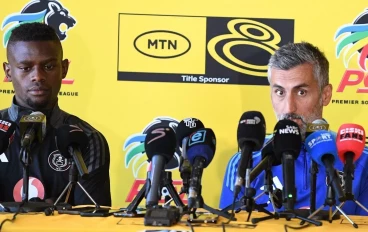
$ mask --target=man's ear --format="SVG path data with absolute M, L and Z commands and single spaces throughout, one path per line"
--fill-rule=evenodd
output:
M 3 63 L 3 68 L 6 78 L 10 81 L 12 81 L 11 75 L 11 71 L 10 66 L 8 63 L 4 62 Z
M 329 84 L 323 88 L 322 95 L 322 102 L 323 106 L 327 106 L 330 102 L 332 97 L 332 93 L 333 87 L 331 84 Z
M 67 76 L 69 65 L 69 61 L 68 59 L 64 59 L 62 62 L 62 79 L 63 79 Z

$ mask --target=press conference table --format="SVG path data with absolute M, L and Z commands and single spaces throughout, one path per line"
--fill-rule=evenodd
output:
M 14 222 L 6 222 L 1 231 L 5 232 L 12 231 L 20 231 L 24 232 L 31 231 L 53 231 L 73 231 L 78 232 L 87 231 L 91 232 L 104 231 L 113 231 L 136 232 L 148 230 L 191 231 L 189 226 L 186 225 L 185 222 L 180 222 L 174 226 L 170 227 L 148 227 L 144 226 L 143 218 L 121 218 L 112 216 L 108 217 L 82 217 L 78 215 L 74 215 L 58 214 L 57 212 L 52 216 L 46 216 L 42 213 L 18 214 Z M 299 226 L 300 219 L 293 219 L 289 221 L 282 219 L 275 220 L 275 219 L 259 222 L 255 227 L 249 226 L 245 228 L 244 224 L 252 225 L 251 223 L 245 222 L 247 214 L 246 211 L 236 214 L 237 221 L 229 223 L 231 227 L 226 226 L 226 231 L 244 231 L 251 230 L 272 232 L 273 231 L 285 231 L 284 224 L 292 226 Z M 316 231 L 332 231 L 336 232 L 340 231 L 344 232 L 351 231 L 368 231 L 368 217 L 356 216 L 349 217 L 358 224 L 359 228 L 355 229 L 342 215 L 341 219 L 331 222 L 323 221 L 323 225 L 318 227 L 313 225 L 302 229 L 303 232 Z M 210 226 L 194 226 L 194 232 L 211 231 L 223 231 L 220 223 L 228 220 L 222 217 L 216 224 L 207 224 Z M 8 213 L 0 213 L 0 220 L 2 221 L 7 218 L 11 219 L 14 214 Z M 260 217 L 264 216 L 262 213 L 254 212 L 251 217 Z M 288 229 L 288 231 L 294 231 L 294 229 Z

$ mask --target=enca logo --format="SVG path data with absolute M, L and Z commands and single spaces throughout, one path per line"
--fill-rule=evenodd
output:
M 188 38 L 181 34 L 176 32 L 165 30 L 156 30 L 154 31 L 150 31 L 143 33 L 136 37 L 134 41 L 134 46 L 137 51 L 146 56 L 154 58 L 162 58 L 160 59 L 173 58 L 178 57 L 183 55 L 189 51 L 191 47 L 191 43 Z

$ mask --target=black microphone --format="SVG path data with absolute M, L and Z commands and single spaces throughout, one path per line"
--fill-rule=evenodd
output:
M 20 122 L 21 147 L 26 147 L 30 146 L 33 142 L 42 142 L 46 132 L 46 117 L 43 113 L 39 112 L 34 112 L 29 115 L 25 115 L 21 117 Z
M 145 139 L 145 149 L 149 162 L 151 162 L 151 171 L 149 175 L 146 191 L 146 207 L 157 206 L 161 197 L 161 183 L 162 173 L 165 169 L 165 165 L 173 158 L 176 148 L 176 142 L 175 131 L 170 127 L 162 127 L 147 131 L 147 135 Z
M 13 121 L 7 120 L 1 120 L 0 118 L 0 154 L 4 153 L 8 148 L 12 141 L 13 141 L 16 127 L 16 125 Z
M 204 128 L 203 124 L 199 119 L 195 118 L 185 118 L 179 123 L 177 128 L 176 131 L 176 135 L 177 143 L 182 149 L 182 154 L 180 158 L 180 168 L 179 166 L 180 175 L 183 181 L 183 186 L 181 190 L 181 192 L 188 193 L 190 177 L 191 176 L 192 168 L 186 154 L 186 144 L 189 137 L 192 133 L 199 129 Z
M 250 176 L 250 169 L 252 165 L 252 153 L 261 149 L 265 140 L 266 130 L 265 120 L 263 116 L 260 112 L 256 111 L 250 111 L 243 113 L 240 119 L 237 131 L 237 135 L 238 145 L 241 150 L 241 158 L 239 163 L 235 185 L 234 196 L 236 197 L 239 193 L 244 183 L 244 179 L 246 178 L 246 187 L 249 187 L 250 183 L 249 174 Z
M 276 160 L 281 160 L 283 172 L 284 187 L 283 188 L 283 204 L 286 211 L 294 210 L 294 206 L 296 198 L 295 177 L 295 161 L 299 155 L 301 148 L 302 139 L 300 131 L 298 124 L 290 120 L 280 120 L 276 125 L 274 131 L 274 138 L 273 142 Z
M 257 176 L 263 171 L 269 167 L 270 165 L 275 166 L 281 165 L 281 161 L 276 159 L 275 156 L 273 145 L 273 140 L 274 138 L 272 137 L 265 143 L 261 151 L 261 155 L 262 159 L 252 170 L 250 174 L 250 182 L 252 183 Z
M 188 159 L 192 167 L 192 175 L 190 181 L 189 191 L 188 198 L 188 208 L 202 208 L 203 203 L 203 199 L 197 196 L 201 196 L 201 182 L 203 171 L 203 169 L 207 167 L 212 160 L 214 156 L 216 148 L 216 138 L 214 133 L 212 129 L 208 128 L 203 128 L 205 129 L 200 129 L 195 132 L 189 137 L 187 145 L 187 151 Z
M 59 151 L 62 156 L 68 159 L 73 158 L 75 164 L 82 179 L 87 179 L 88 175 L 88 170 L 83 159 L 82 152 L 84 152 L 88 146 L 88 139 L 87 135 L 83 131 L 83 130 L 78 127 L 74 125 L 69 125 L 65 124 L 56 129 L 56 135 L 55 139 L 56 141 L 56 145 Z

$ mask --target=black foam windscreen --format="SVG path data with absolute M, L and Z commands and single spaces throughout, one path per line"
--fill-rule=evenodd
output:
M 82 129 L 74 125 L 71 125 L 65 124 L 56 129 L 56 145 L 62 156 L 66 158 L 72 158 L 72 155 L 69 153 L 68 148 L 70 146 L 74 146 L 79 147 L 82 151 L 86 149 L 88 145 L 88 138 L 87 136 Z
M 0 118 L 0 154 L 1 154 L 6 151 L 8 147 L 12 141 L 14 137 L 16 126 L 16 125 L 13 121 L 7 120 L 1 120 Z
M 204 125 L 199 119 L 195 118 L 185 118 L 179 123 L 177 128 L 176 133 L 177 144 L 181 147 L 182 147 L 182 142 L 184 138 L 189 136 L 194 132 L 199 129 L 205 128 L 204 127 Z
M 150 161 L 152 160 L 153 156 L 158 155 L 165 157 L 165 162 L 167 163 L 173 158 L 176 148 L 176 140 L 175 131 L 170 127 L 166 127 L 164 126 L 162 127 L 147 131 L 147 133 L 144 144 L 146 153 L 149 160 Z
M 237 130 L 237 136 L 238 144 L 240 148 L 243 147 L 244 143 L 249 142 L 253 143 L 254 145 L 254 150 L 256 151 L 261 149 L 263 145 L 265 139 L 266 133 L 266 125 L 265 120 L 261 112 L 255 111 L 247 111 L 241 116 Z
M 274 129 L 274 136 L 273 143 L 276 159 L 281 162 L 282 153 L 287 152 L 291 153 L 294 157 L 296 160 L 299 155 L 301 149 L 302 143 L 302 139 L 300 131 L 298 124 L 293 121 L 284 119 L 285 120 L 282 120 L 278 121 Z
M 272 165 L 275 166 L 281 165 L 281 160 L 276 159 L 275 154 L 273 143 L 273 139 L 274 139 L 273 137 L 267 141 L 263 147 L 261 151 L 262 160 L 263 159 L 267 157 L 267 156 L 271 156 L 273 158 L 272 161 Z

